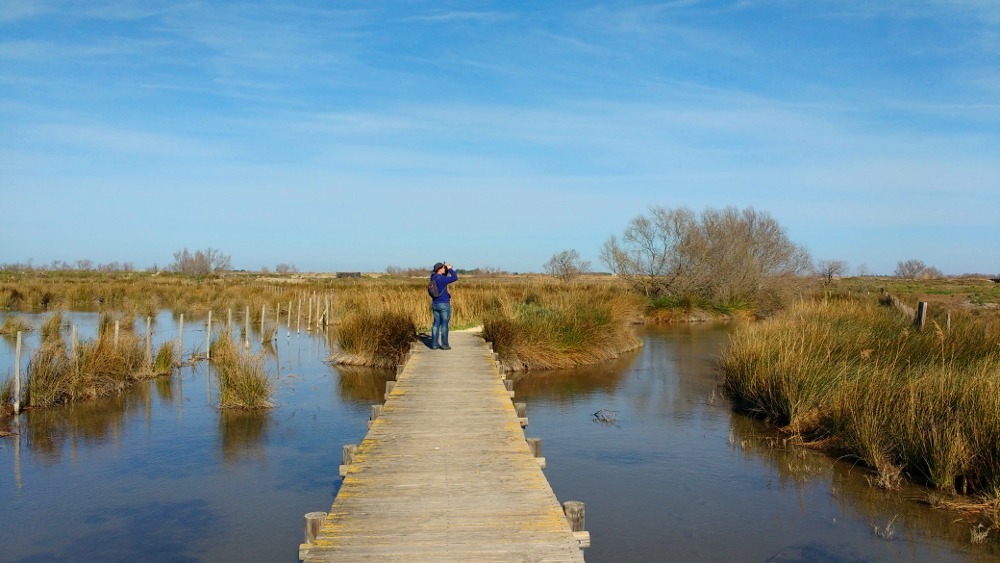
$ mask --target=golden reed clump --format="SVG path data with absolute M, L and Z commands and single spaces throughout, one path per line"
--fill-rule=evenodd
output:
M 935 322 L 921 331 L 912 327 L 912 319 L 893 308 L 879 306 L 873 298 L 805 301 L 766 321 L 745 326 L 736 331 L 720 360 L 726 390 L 739 408 L 767 417 L 790 433 L 854 457 L 878 472 L 880 485 L 892 488 L 904 476 L 940 489 L 977 494 L 994 503 L 1000 496 L 1000 359 L 1000 331 L 976 318 L 957 316 L 948 331 Z

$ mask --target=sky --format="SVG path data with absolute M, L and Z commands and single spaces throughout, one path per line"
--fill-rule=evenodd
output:
M 601 271 L 600 247 L 651 207 L 703 209 L 732 206 L 768 212 L 816 260 L 845 260 L 850 271 L 891 274 L 900 260 L 918 259 L 948 274 L 1000 272 L 1000 2 L 993 0 L 681 0 L 657 2 L 310 1 L 0 0 L 0 263 L 131 262 L 138 268 L 169 265 L 178 249 L 220 249 L 238 270 L 291 264 L 302 271 L 383 271 L 387 266 L 424 267 L 443 259 L 460 268 L 490 267 L 519 272 L 539 271 L 553 253 L 572 248 Z

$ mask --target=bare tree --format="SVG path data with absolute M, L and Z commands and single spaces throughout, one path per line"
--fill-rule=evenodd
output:
M 174 263 L 168 268 L 172 271 L 194 276 L 198 276 L 231 270 L 231 258 L 217 249 L 209 248 L 191 253 L 186 247 L 174 253 Z
M 591 262 L 582 260 L 578 252 L 572 249 L 561 251 L 553 255 L 543 266 L 545 271 L 563 281 L 568 281 L 582 274 L 590 271 Z
M 856 270 L 859 277 L 869 276 L 871 273 L 867 263 L 863 263 L 858 265 Z
M 275 270 L 276 273 L 286 274 L 291 273 L 297 273 L 299 270 L 295 265 L 286 263 L 280 263 L 276 265 Z
M 817 262 L 816 269 L 816 273 L 821 276 L 826 284 L 831 284 L 835 278 L 844 276 L 848 270 L 848 264 L 846 261 L 837 259 L 831 259 L 827 260 L 821 260 Z
M 927 266 L 920 260 L 914 259 L 897 262 L 897 267 L 895 271 L 895 276 L 910 279 L 917 279 L 922 277 L 927 269 Z
M 650 216 L 638 216 L 629 223 L 620 240 L 612 235 L 602 247 L 601 259 L 611 270 L 647 296 L 671 295 L 675 296 L 692 295 L 717 300 L 752 299 L 772 289 L 777 280 L 803 274 L 809 270 L 811 261 L 803 248 L 790 242 L 782 227 L 765 212 L 759 212 L 751 208 L 741 210 L 731 207 L 720 210 L 708 209 L 698 216 L 686 208 L 670 209 L 655 207 L 650 210 Z

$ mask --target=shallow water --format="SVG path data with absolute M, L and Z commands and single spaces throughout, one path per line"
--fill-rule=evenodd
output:
M 969 545 L 969 523 L 953 523 L 954 514 L 931 510 L 917 501 L 926 491 L 916 487 L 889 494 L 867 486 L 864 470 L 815 452 L 781 446 L 767 426 L 732 412 L 717 390 L 713 360 L 728 336 L 726 327 L 683 327 L 644 330 L 645 347 L 611 364 L 579 371 L 538 373 L 516 383 L 517 400 L 528 403 L 528 435 L 542 438 L 549 480 L 560 500 L 584 500 L 594 546 L 585 553 L 589 561 L 734 560 L 746 561 L 984 560 L 1000 556 L 996 540 L 985 546 Z M 323 362 L 328 344 L 325 335 L 290 333 L 282 328 L 269 364 L 282 378 L 277 407 L 264 414 L 218 412 L 214 384 L 204 362 L 182 370 L 177 378 L 145 382 L 123 397 L 63 408 L 25 412 L 16 422 L 19 438 L 0 438 L 0 560 L 133 560 L 137 559 L 295 561 L 305 512 L 328 509 L 338 489 L 341 444 L 360 442 L 366 431 L 369 405 L 378 402 L 388 373 L 368 370 L 336 370 Z M 204 321 L 185 327 L 185 350 L 204 350 Z M 154 324 L 157 343 L 178 336 L 175 320 L 166 312 Z M 92 337 L 96 314 L 68 314 L 68 321 L 81 324 L 81 338 Z M 13 363 L 11 340 L 0 340 L 0 375 Z M 873 532 L 893 520 L 894 535 L 884 540 Z M 592 414 L 603 409 L 617 422 L 596 422 Z M 36 327 L 43 317 L 30 317 Z

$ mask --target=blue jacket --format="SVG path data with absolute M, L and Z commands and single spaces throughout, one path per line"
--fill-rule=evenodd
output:
M 443 303 L 450 303 L 451 297 L 446 286 L 458 280 L 458 276 L 454 269 L 450 269 L 445 275 L 434 273 L 431 274 L 431 280 L 435 281 L 438 287 L 440 296 L 432 300 L 432 304 Z

